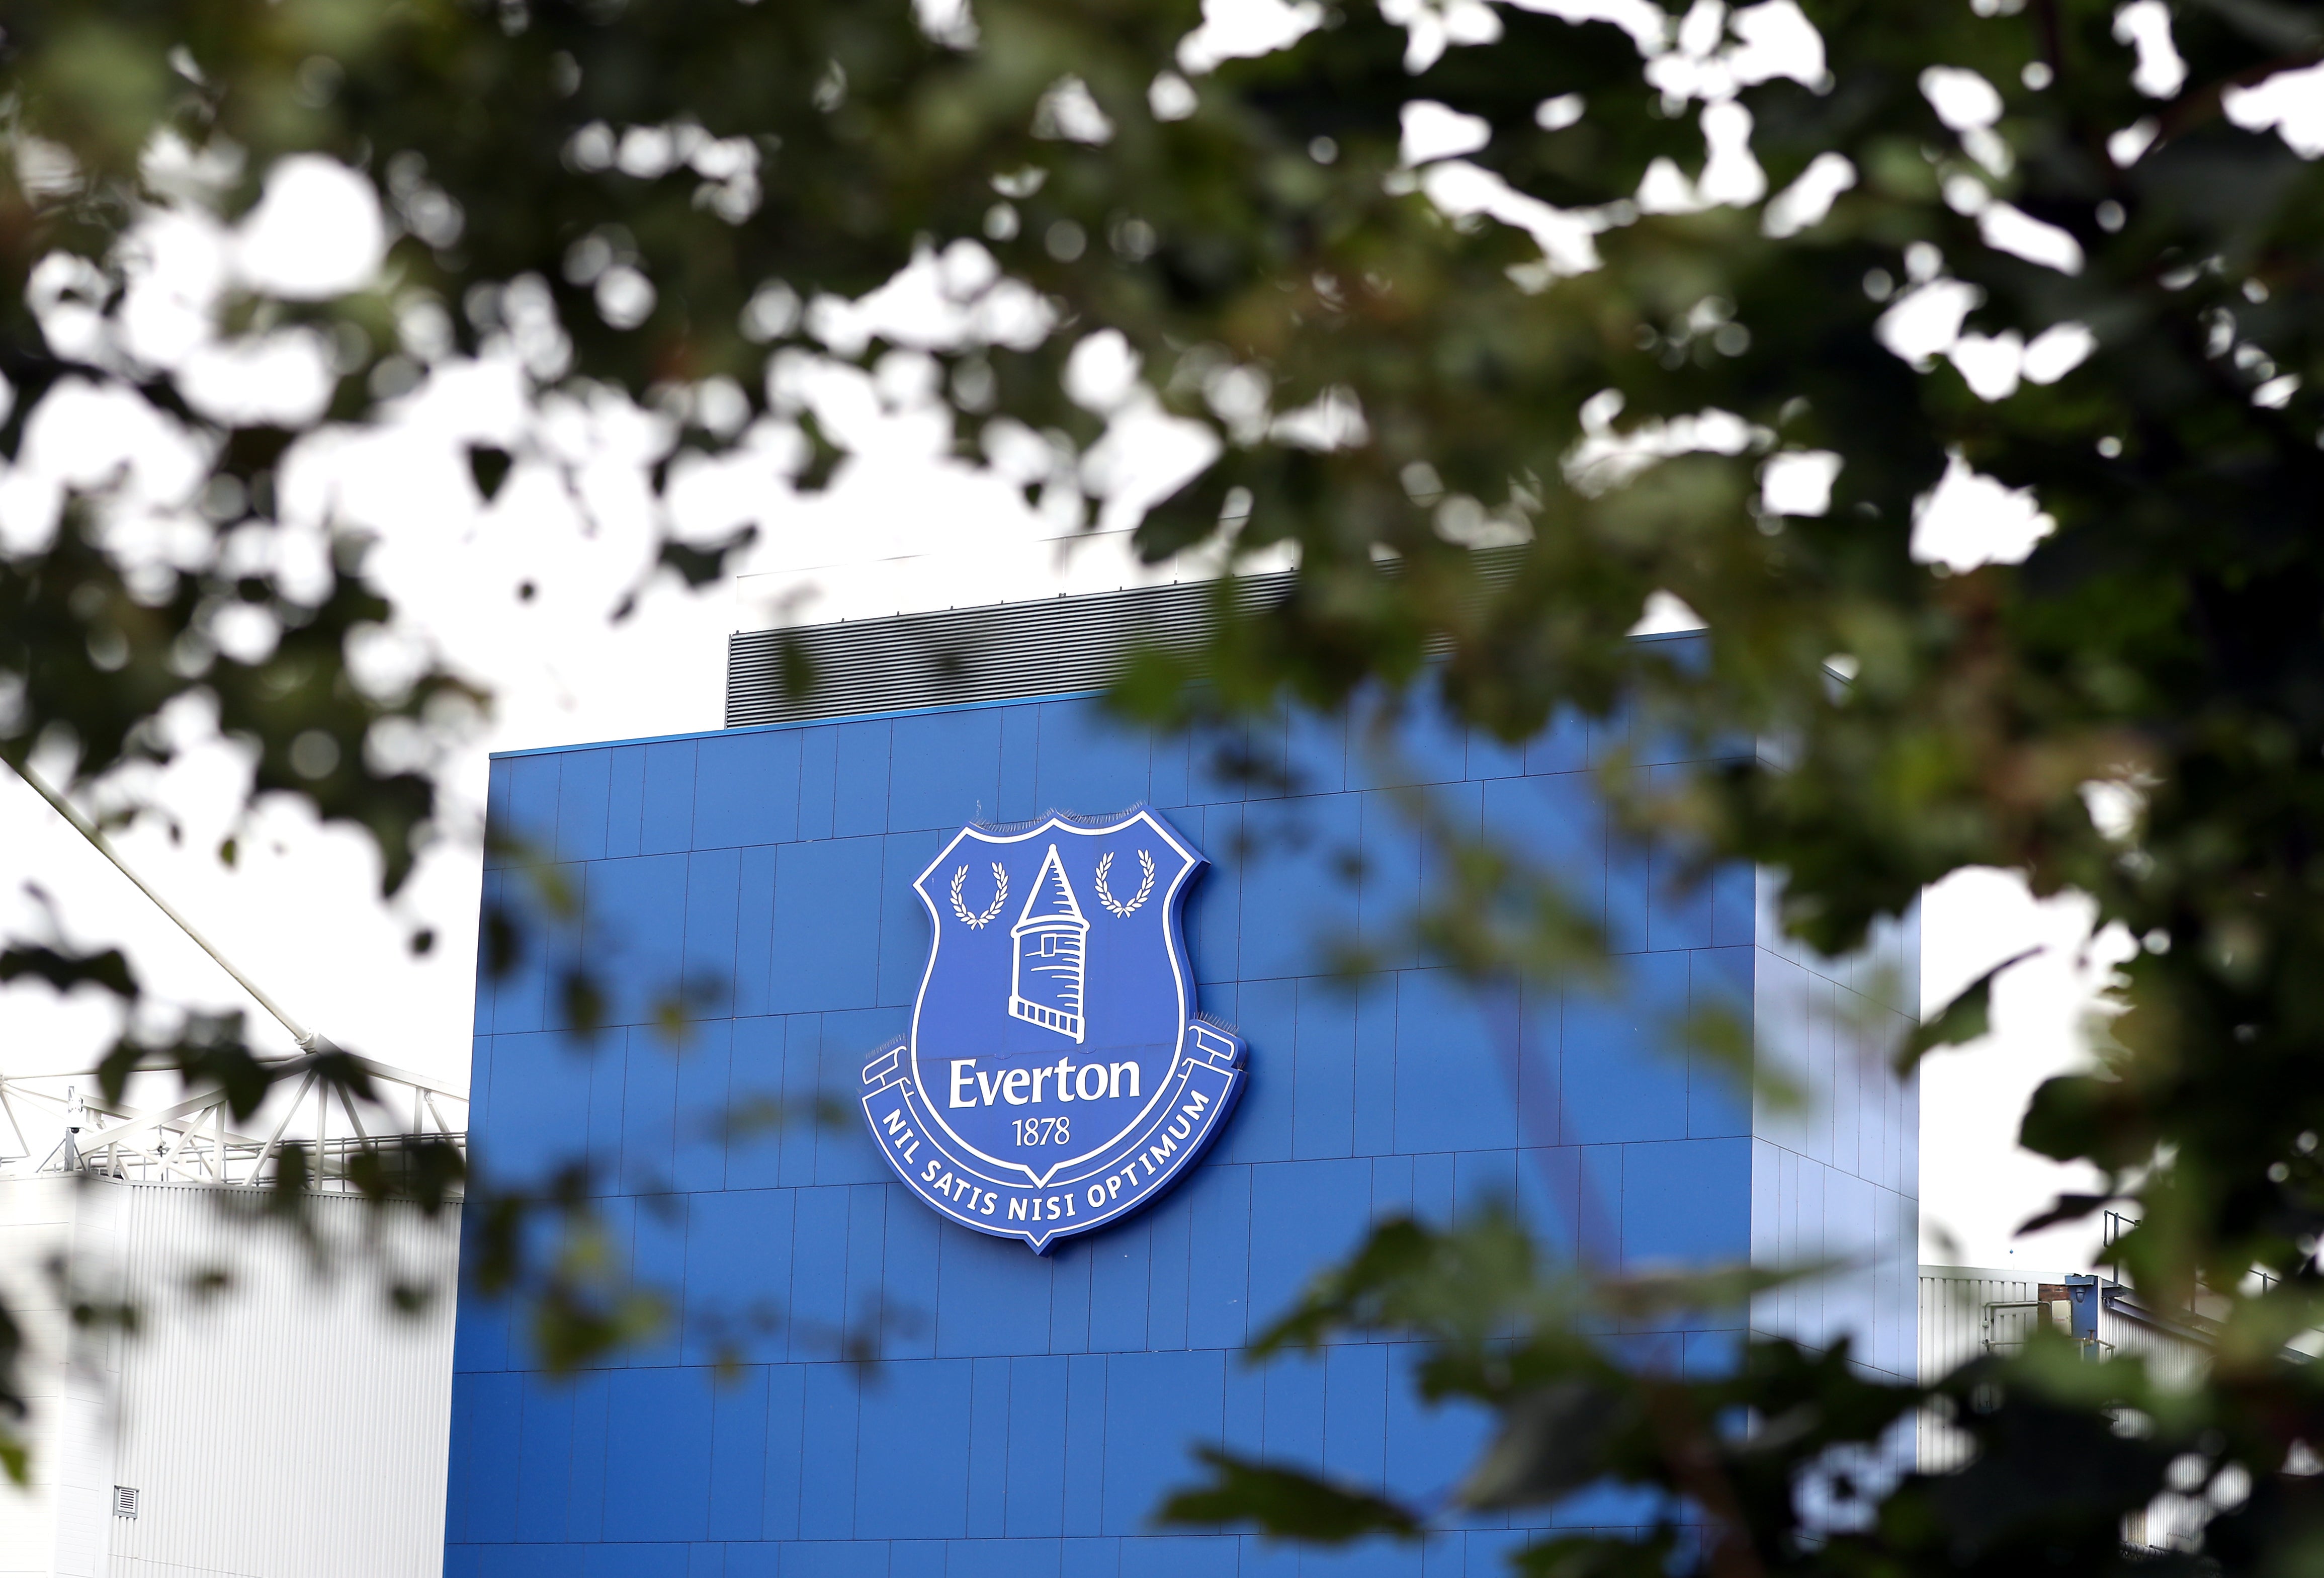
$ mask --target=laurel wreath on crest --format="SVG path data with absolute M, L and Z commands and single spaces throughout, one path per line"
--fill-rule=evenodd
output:
M 1114 857 L 1111 850 L 1102 856 L 1096 868 L 1095 889 L 1102 904 L 1118 918 L 1127 918 L 1139 908 L 1150 895 L 1156 878 L 1156 866 L 1149 852 L 1142 849 L 1138 853 L 1144 877 L 1134 897 L 1125 902 L 1117 900 L 1107 888 L 1107 875 Z
M 980 914 L 973 914 L 963 900 L 963 886 L 969 869 L 965 863 L 957 868 L 950 884 L 951 904 L 959 918 L 972 928 L 980 928 L 990 923 L 1000 914 L 1008 894 L 1007 872 L 1000 863 L 994 862 L 991 867 L 996 884 L 996 891 L 991 905 Z

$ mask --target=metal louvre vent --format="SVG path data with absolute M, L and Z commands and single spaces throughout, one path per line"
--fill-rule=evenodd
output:
M 112 1510 L 115 1518 L 134 1520 L 139 1517 L 140 1490 L 134 1487 L 116 1485 L 113 1487 Z
M 730 639 L 724 725 L 733 727 L 1101 689 L 1116 678 L 1126 651 L 1139 641 L 1185 652 L 1202 644 L 1211 615 L 1214 582 L 1200 581 L 825 625 L 733 633 Z M 1239 612 L 1262 608 L 1289 586 L 1292 574 L 1248 577 L 1234 592 Z M 807 696 L 789 695 L 784 670 L 803 658 L 813 678 Z

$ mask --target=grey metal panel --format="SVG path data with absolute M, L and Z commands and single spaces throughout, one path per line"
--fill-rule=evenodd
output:
M 730 636 L 725 724 L 731 727 L 1102 689 L 1118 677 L 1126 651 L 1140 641 L 1179 653 L 1197 650 L 1210 630 L 1220 584 L 1194 581 L 1029 602 L 914 614 L 868 621 L 734 633 Z M 1291 571 L 1245 578 L 1234 585 L 1231 603 L 1238 613 L 1254 613 L 1283 596 L 1293 582 Z M 790 695 L 783 678 L 787 660 L 804 659 L 815 678 L 806 696 Z

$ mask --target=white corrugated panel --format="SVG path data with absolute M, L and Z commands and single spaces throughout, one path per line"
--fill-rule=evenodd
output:
M 2020 1312 L 1995 1306 L 2026 1306 L 2036 1300 L 2042 1281 L 2058 1282 L 2062 1278 L 2012 1269 L 1923 1266 L 1919 1279 L 1919 1377 L 1924 1383 L 1936 1380 L 1986 1352 L 1988 1335 L 2022 1341 L 2027 1321 Z M 1942 1420 L 1923 1413 L 1918 1426 L 1918 1461 L 1923 1472 L 1943 1472 L 1958 1467 L 1966 1460 L 1969 1441 Z M 1997 1333 L 1988 1329 L 1989 1319 L 1999 1318 L 2003 1328 Z
M 2023 1343 L 2043 1321 L 2037 1305 L 2043 1284 L 2063 1287 L 2065 1274 L 1985 1269 L 1923 1266 L 1920 1277 L 1920 1377 L 1925 1381 L 1937 1380 L 1986 1352 L 1988 1342 L 2006 1348 Z M 2120 1289 L 2107 1284 L 2107 1296 L 2101 1300 L 2098 1336 L 2107 1355 L 2144 1355 L 2153 1376 L 2166 1384 L 2190 1385 L 2199 1379 L 2209 1351 L 2200 1340 L 2168 1328 L 2169 1322 L 2140 1318 L 2135 1308 L 2116 1303 Z
M 2043 1284 L 2063 1286 L 2064 1274 L 1971 1268 L 1923 1267 L 1920 1280 L 1920 1376 L 1924 1382 L 1937 1380 L 1993 1348 L 2006 1350 L 2022 1344 L 2043 1322 L 2039 1305 Z M 2152 1376 L 2165 1385 L 2190 1387 L 2200 1380 L 2209 1353 L 2202 1341 L 2139 1316 L 2133 1307 L 2101 1297 L 2098 1337 L 2107 1356 L 2143 1355 Z M 2198 1540 L 2205 1512 L 2200 1501 L 2167 1494 L 2125 1521 L 2124 1543 L 2135 1547 L 2192 1549 Z M 1923 1472 L 1946 1472 L 1966 1463 L 1969 1440 L 1941 1419 L 1923 1414 L 1918 1426 L 1918 1462 Z
M 2060 1283 L 2063 1277 L 2010 1269 L 1923 1266 L 1920 1276 L 1919 1376 L 1923 1382 L 1936 1380 L 1985 1352 L 1988 1334 L 2023 1341 L 2019 1327 L 2026 1323 L 2001 1315 L 2006 1328 L 1997 1333 L 1987 1332 L 1988 1312 L 2002 1315 L 1994 1306 L 2033 1305 L 2043 1282 Z
M 250 1207 L 252 1194 L 189 1186 L 41 1178 L 0 1181 L 0 1221 L 69 1213 L 48 1234 L 70 1232 L 101 1276 L 98 1292 L 125 1294 L 143 1312 L 134 1339 L 81 1344 L 77 1365 L 56 1365 L 67 1406 L 39 1426 L 46 1493 L 0 1505 L 1 1573 L 125 1578 L 433 1578 L 441 1571 L 456 1226 L 403 1214 L 386 1222 L 379 1252 L 324 1277 L 285 1230 L 229 1219 L 220 1197 Z M 354 1197 L 321 1196 L 314 1204 L 324 1238 L 346 1250 L 381 1223 Z M 397 1315 L 382 1298 L 382 1264 L 439 1288 L 438 1300 L 419 1317 Z M 45 1552 L 37 1566 L 13 1567 L 16 1520 Z M 230 1287 L 205 1298 L 194 1283 L 212 1270 L 229 1274 Z M 113 1516 L 115 1486 L 136 1490 L 135 1518 Z M 0 1264 L 19 1263 L 36 1235 L 26 1231 Z M 51 1520 L 45 1539 L 32 1527 L 43 1513 Z
M 333 1278 L 320 1274 L 288 1234 L 229 1220 L 208 1189 L 136 1185 L 124 1238 L 125 1266 L 157 1313 L 137 1342 L 124 1344 L 120 1441 L 115 1482 L 139 1490 L 139 1517 L 114 1521 L 114 1578 L 177 1578 L 223 1573 L 272 1578 L 329 1573 L 361 1578 L 430 1578 L 440 1571 L 448 1432 L 455 1226 L 404 1217 L 383 1236 L 383 1253 L 440 1290 L 437 1302 L 418 1318 L 394 1315 L 362 1266 Z M 313 1204 L 327 1238 L 351 1247 L 367 1227 L 364 1204 L 350 1196 L 321 1196 Z M 189 1279 L 215 1267 L 231 1270 L 237 1287 L 207 1301 L 184 1291 Z
M 2209 1361 L 2209 1348 L 2200 1341 L 2141 1316 L 2131 1308 L 2102 1305 L 2099 1335 L 2114 1356 L 2135 1355 L 2144 1358 L 2150 1376 L 2165 1388 L 2190 1389 L 2200 1382 Z M 2143 1547 L 2190 1550 L 2196 1549 L 2210 1510 L 2201 1499 L 2165 1493 L 2126 1522 L 2126 1543 Z
M 2204 1343 L 2141 1319 L 2128 1311 L 2107 1304 L 2102 1306 L 2099 1336 L 2115 1355 L 2136 1355 L 2144 1357 L 2149 1374 L 2162 1386 L 2189 1390 L 2200 1380 L 2209 1361 L 2209 1351 Z
M 47 1269 L 53 1257 L 109 1259 L 116 1201 L 111 1195 L 92 1201 L 66 1177 L 0 1180 L 0 1294 L 21 1322 L 26 1347 L 20 1370 L 31 1414 L 21 1426 L 32 1453 L 31 1482 L 21 1490 L 0 1480 L 0 1578 L 105 1578 L 109 1528 L 111 1376 L 107 1344 L 77 1336 L 68 1318 L 66 1299 Z

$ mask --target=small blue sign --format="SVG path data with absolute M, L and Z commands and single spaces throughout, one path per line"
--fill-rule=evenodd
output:
M 904 1182 L 936 1210 L 962 1225 L 1045 1250 L 1058 1238 L 1101 1227 L 1156 1200 L 1200 1155 L 1232 1109 L 1244 1084 L 1244 1043 L 1231 1029 L 1198 1015 L 1183 931 L 1183 900 L 1207 861 L 1148 807 L 1099 819 L 1052 814 L 1033 825 L 964 826 L 913 883 L 933 922 L 934 937 L 908 1037 L 878 1052 L 863 1069 L 864 1112 L 883 1151 Z

